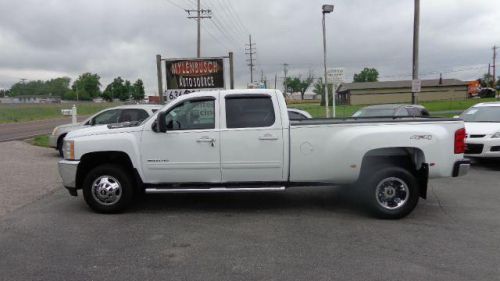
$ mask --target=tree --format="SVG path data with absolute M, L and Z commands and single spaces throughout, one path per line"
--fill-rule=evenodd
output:
M 77 94 L 78 98 L 83 100 L 87 99 L 91 99 L 100 96 L 100 75 L 94 74 L 88 72 L 80 75 L 74 82 L 72 86 L 72 90 Z
M 314 85 L 314 87 L 313 92 L 321 96 L 321 101 L 320 105 L 322 106 L 326 105 L 325 104 L 324 85 L 322 79 L 319 79 Z M 328 84 L 328 94 L 329 92 L 328 98 L 330 106 L 332 103 L 333 105 L 333 94 L 332 96 L 333 90 L 333 86 L 332 84 Z
M 108 84 L 102 94 L 102 98 L 107 101 L 110 102 L 114 101 L 113 100 L 112 84 Z
M 133 94 L 133 91 L 134 89 L 129 80 L 125 80 L 124 86 L 124 90 L 120 96 L 119 97 L 121 101 L 125 101 L 130 99 Z
M 485 73 L 482 78 L 479 79 L 479 81 L 481 85 L 481 87 L 493 87 L 493 75 L 492 75 L 489 73 Z
M 132 96 L 135 101 L 139 101 L 144 99 L 145 95 L 145 92 L 143 82 L 141 79 L 138 79 L 133 85 L 134 90 L 133 91 Z
M 310 74 L 306 79 L 302 80 L 300 76 L 298 77 L 287 77 L 285 81 L 286 88 L 292 91 L 293 92 L 300 92 L 301 94 L 301 98 L 303 101 L 305 92 L 307 89 L 311 84 L 313 80 L 312 76 Z
M 353 81 L 354 82 L 374 82 L 378 81 L 378 75 L 379 75 L 378 71 L 374 68 L 366 68 L 366 67 L 358 74 L 354 74 Z
M 120 76 L 116 78 L 110 83 L 110 84 L 106 86 L 105 90 L 102 95 L 105 100 L 111 101 L 114 99 L 118 98 L 122 101 L 128 100 L 130 96 L 129 92 L 131 87 L 130 88 L 130 83 L 131 82 L 127 81 L 129 86 L 127 88 L 126 83 Z
M 70 90 L 69 87 L 71 79 L 67 77 L 61 77 L 45 81 L 39 80 L 30 81 L 26 82 L 20 82 L 16 83 L 11 87 L 10 91 L 12 96 L 31 95 L 47 95 L 55 96 L 63 98 Z
M 70 85 L 71 79 L 68 77 L 59 77 L 61 78 L 57 78 L 46 81 L 45 85 L 47 90 L 51 95 L 56 96 L 63 98 L 71 91 L 70 89 Z
M 10 92 L 9 94 L 9 90 L 1 89 L 0 90 L 0 96 L 5 97 L 9 96 Z

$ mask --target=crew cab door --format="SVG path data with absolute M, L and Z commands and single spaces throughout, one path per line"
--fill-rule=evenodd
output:
M 228 94 L 220 99 L 221 107 L 225 108 L 221 116 L 221 169 L 223 182 L 276 182 L 283 181 L 284 143 L 280 112 L 274 105 L 277 101 L 276 97 L 266 94 L 244 94 L 240 95 Z
M 218 94 L 212 96 L 198 97 L 181 101 L 166 111 L 167 133 L 156 132 L 148 129 L 143 132 L 141 147 L 143 169 L 148 183 L 195 183 L 204 182 L 217 183 L 221 181 L 220 160 L 220 143 L 218 119 L 216 116 L 219 111 L 219 106 L 216 98 Z

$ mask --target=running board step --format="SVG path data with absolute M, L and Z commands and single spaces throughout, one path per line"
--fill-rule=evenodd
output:
M 144 192 L 150 194 L 169 193 L 200 193 L 223 192 L 252 192 L 275 191 L 284 191 L 286 187 L 283 186 L 279 187 L 256 187 L 234 188 L 219 187 L 209 188 L 152 188 L 146 188 Z

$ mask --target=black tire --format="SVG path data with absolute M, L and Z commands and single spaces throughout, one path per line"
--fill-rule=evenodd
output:
M 64 157 L 63 152 L 63 143 L 65 135 L 63 135 L 59 137 L 57 143 L 57 149 L 59 153 L 60 157 Z
M 383 219 L 399 219 L 404 217 L 411 213 L 418 203 L 419 197 L 419 187 L 418 182 L 414 175 L 404 168 L 393 166 L 386 166 L 376 170 L 372 170 L 370 174 L 365 174 L 366 180 L 362 181 L 361 185 L 367 206 L 372 213 L 376 216 Z
M 123 211 L 131 204 L 134 197 L 134 182 L 131 177 L 127 174 L 126 170 L 119 166 L 111 164 L 104 164 L 92 169 L 86 176 L 83 183 L 83 192 L 84 198 L 89 207 L 93 210 L 100 213 L 118 213 Z M 104 187 L 116 187 L 116 182 L 119 186 L 120 192 L 103 190 L 99 193 L 94 189 L 93 184 L 100 178 L 99 183 Z M 107 199 L 103 199 L 107 196 L 108 202 L 103 202 Z M 113 194 L 110 197 L 109 194 Z

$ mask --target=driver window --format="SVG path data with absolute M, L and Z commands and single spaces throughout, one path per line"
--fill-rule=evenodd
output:
M 178 105 L 168 112 L 165 118 L 166 118 L 167 130 L 190 130 L 211 129 L 215 128 L 215 100 L 196 100 L 190 101 L 188 100 Z
M 95 125 L 108 124 L 117 123 L 120 114 L 120 110 L 116 109 L 114 110 L 110 110 L 103 112 L 100 114 L 94 117 L 91 121 L 91 125 Z

